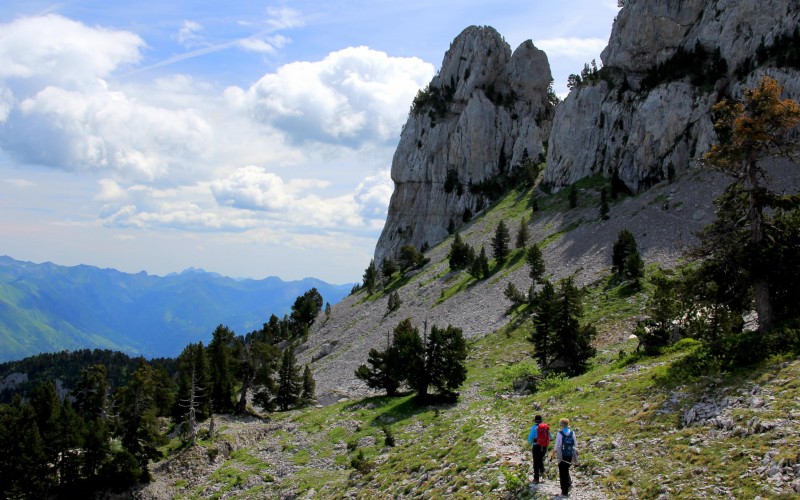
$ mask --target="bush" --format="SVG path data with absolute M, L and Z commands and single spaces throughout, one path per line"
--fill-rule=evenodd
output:
M 373 467 L 373 463 L 364 456 L 363 450 L 359 450 L 355 457 L 352 458 L 350 464 L 352 468 L 364 474 L 368 473 Z
M 522 392 L 527 392 L 534 393 L 537 389 L 538 383 L 541 378 L 541 373 L 537 364 L 533 360 L 529 360 L 513 364 L 504 368 L 499 377 L 499 382 L 502 388 Z

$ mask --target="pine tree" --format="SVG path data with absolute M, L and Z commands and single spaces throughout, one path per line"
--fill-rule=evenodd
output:
M 572 209 L 576 208 L 578 203 L 577 198 L 578 194 L 576 185 L 572 184 L 569 189 L 568 196 L 569 208 Z
M 302 381 L 302 390 L 300 398 L 300 402 L 301 406 L 307 406 L 313 403 L 315 399 L 315 380 L 308 364 L 306 364 L 303 372 Z
M 747 226 L 747 238 L 737 243 L 746 249 L 747 259 L 739 265 L 747 276 L 755 298 L 755 307 L 759 321 L 759 331 L 766 332 L 772 328 L 774 319 L 773 300 L 767 273 L 772 264 L 767 257 L 769 241 L 766 237 L 765 210 L 780 204 L 780 198 L 765 185 L 764 160 L 773 157 L 790 157 L 798 149 L 792 133 L 800 122 L 800 106 L 793 100 L 779 98 L 784 88 L 771 78 L 764 75 L 755 88 L 744 88 L 742 101 L 732 102 L 726 99 L 715 105 L 713 109 L 717 117 L 715 128 L 720 139 L 704 156 L 704 162 L 712 168 L 731 177 L 735 186 L 744 196 L 732 199 L 738 201 L 730 207 Z M 722 238 L 716 245 L 712 242 L 707 243 L 718 250 L 720 246 L 728 244 L 728 238 Z
M 242 414 L 246 412 L 247 408 L 247 395 L 251 388 L 257 368 L 257 360 L 255 353 L 254 344 L 258 342 L 252 338 L 248 339 L 240 337 L 237 340 L 235 350 L 236 365 L 235 373 L 240 392 L 239 398 L 234 410 L 236 414 Z
M 637 282 L 643 276 L 644 270 L 644 264 L 639 253 L 636 241 L 633 235 L 630 231 L 624 229 L 619 232 L 617 241 L 613 244 L 612 255 L 612 266 L 614 271 L 620 278 L 631 279 Z
M 298 405 L 302 387 L 302 378 L 300 374 L 300 369 L 297 363 L 292 347 L 287 347 L 283 352 L 280 367 L 278 371 L 278 385 L 275 399 L 275 403 L 281 411 L 286 411 Z
M 529 339 L 534 344 L 535 350 L 535 357 L 539 363 L 540 367 L 545 368 L 552 359 L 555 341 L 555 328 L 557 312 L 557 305 L 555 289 L 549 281 L 545 281 L 542 290 L 536 294 L 533 303 L 533 312 L 534 310 L 533 322 L 534 328 Z
M 434 325 L 427 340 L 425 365 L 426 381 L 440 393 L 446 396 L 456 395 L 456 390 L 466 381 L 467 371 L 465 363 L 467 355 L 467 347 L 462 330 L 451 325 L 442 329 Z M 425 398 L 426 391 L 420 395 Z
M 306 335 L 311 326 L 313 325 L 323 306 L 323 298 L 316 288 L 311 288 L 302 295 L 297 297 L 291 308 L 290 318 L 292 323 L 295 336 Z
M 425 349 L 423 341 L 417 328 L 413 326 L 410 318 L 406 318 L 394 328 L 392 344 L 387 355 L 391 361 L 388 367 L 391 371 L 391 377 L 407 385 L 419 393 L 426 394 L 428 382 L 425 372 Z
M 368 292 L 369 294 L 373 294 L 379 282 L 379 276 L 378 271 L 375 265 L 374 260 L 370 260 L 370 262 L 363 275 L 362 285 Z
M 394 273 L 398 271 L 398 266 L 394 259 L 390 258 L 384 258 L 381 268 L 381 273 L 385 281 L 390 280 L 394 274 Z
M 196 424 L 209 416 L 210 373 L 208 357 L 202 343 L 189 343 L 177 358 L 177 392 L 173 415 L 176 425 L 185 425 L 184 430 L 192 443 L 196 440 Z
M 662 272 L 658 272 L 649 278 L 654 287 L 653 293 L 648 299 L 645 306 L 647 312 L 654 325 L 648 330 L 643 328 L 636 334 L 639 339 L 638 349 L 643 346 L 647 354 L 657 352 L 658 348 L 667 345 L 673 320 L 678 316 L 680 306 L 677 295 L 678 283 L 671 279 Z
M 360 365 L 355 372 L 355 376 L 366 383 L 368 387 L 386 391 L 387 396 L 397 396 L 401 382 L 398 378 L 398 371 L 394 363 L 396 360 L 389 358 L 388 351 L 379 351 L 373 348 L 369 352 L 368 357 L 368 361 L 369 366 L 365 364 Z
M 107 379 L 107 370 L 103 364 L 89 366 L 82 370 L 80 377 L 73 391 L 75 399 L 75 406 L 79 413 L 88 421 L 99 418 L 104 420 L 108 417 L 109 395 L 109 383 Z
M 510 236 L 509 231 L 503 220 L 501 220 L 496 229 L 494 237 L 492 239 L 492 243 L 493 255 L 496 261 L 500 264 L 504 262 L 509 253 L 509 246 Z
M 147 465 L 150 460 L 161 457 L 157 447 L 164 442 L 164 437 L 159 433 L 154 404 L 154 394 L 155 390 L 152 377 L 152 369 L 142 357 L 139 366 L 132 374 L 127 385 L 120 390 L 122 431 L 122 444 L 126 449 L 136 460 L 140 468 L 143 480 L 149 481 L 149 474 L 147 470 Z
M 526 251 L 526 262 L 530 269 L 529 274 L 535 284 L 544 282 L 545 264 L 541 250 L 535 243 Z
M 207 348 L 210 366 L 211 390 L 210 396 L 216 411 L 225 413 L 230 412 L 234 409 L 233 399 L 234 367 L 233 351 L 235 342 L 235 334 L 226 326 L 219 324 L 212 335 L 212 339 Z
M 525 249 L 528 241 L 530 238 L 530 232 L 528 228 L 529 221 L 524 216 L 520 223 L 516 237 L 516 248 L 520 248 Z
M 399 309 L 402 304 L 402 300 L 401 300 L 397 291 L 390 293 L 387 303 L 387 314 L 388 314 Z
M 271 344 L 263 342 L 256 342 L 251 347 L 255 365 L 253 384 L 257 389 L 254 393 L 253 398 L 254 403 L 260 406 L 266 411 L 273 411 L 275 406 L 275 395 L 277 391 L 277 387 L 274 376 L 278 366 L 278 363 L 282 356 L 277 347 Z
M 80 482 L 82 478 L 81 470 L 85 454 L 82 450 L 84 446 L 85 424 L 83 419 L 78 415 L 70 401 L 65 398 L 61 403 L 57 424 L 55 443 L 57 462 L 57 469 L 60 488 L 66 490 Z
M 489 265 L 488 258 L 486 254 L 485 247 L 481 247 L 481 251 L 478 257 L 473 260 L 469 268 L 469 274 L 476 279 L 483 279 L 489 276 Z
M 554 359 L 560 359 L 564 362 L 566 371 L 573 376 L 582 373 L 586 370 L 590 358 L 594 356 L 596 352 L 591 343 L 596 335 L 596 329 L 590 325 L 580 325 L 580 319 L 583 313 L 582 298 L 582 291 L 575 286 L 573 277 L 569 277 L 562 281 L 556 297 L 557 305 L 557 312 L 554 325 L 555 345 Z
M 466 243 L 462 239 L 459 233 L 456 231 L 449 253 L 449 266 L 451 270 L 455 270 L 462 269 L 469 266 L 474 258 L 474 250 Z

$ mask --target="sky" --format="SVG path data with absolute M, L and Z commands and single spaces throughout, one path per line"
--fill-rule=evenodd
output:
M 469 25 L 490 25 L 514 48 L 529 38 L 548 54 L 556 92 L 565 96 L 567 77 L 598 56 L 606 44 L 618 9 L 616 0 L 518 1 L 424 1 L 412 0 L 330 1 L 90 0 L 53 3 L 36 0 L 3 0 L 0 10 L 0 253 L 21 260 L 69 265 L 82 264 L 163 275 L 194 267 L 238 278 L 277 276 L 288 281 L 313 276 L 335 284 L 360 281 L 384 224 L 393 185 L 389 175 L 392 157 L 415 93 L 432 79 L 453 39 Z

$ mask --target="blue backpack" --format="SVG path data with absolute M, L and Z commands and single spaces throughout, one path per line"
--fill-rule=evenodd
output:
M 562 442 L 562 457 L 566 458 L 569 457 L 571 458 L 574 454 L 574 444 L 575 446 L 574 432 L 570 431 L 568 435 L 563 431 L 559 431 L 562 437 L 561 444 Z

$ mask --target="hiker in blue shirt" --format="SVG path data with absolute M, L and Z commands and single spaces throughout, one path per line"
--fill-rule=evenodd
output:
M 562 495 L 568 495 L 572 485 L 570 474 L 570 467 L 575 457 L 577 444 L 575 434 L 569 427 L 569 419 L 563 417 L 560 421 L 561 429 L 556 436 L 556 442 L 554 452 L 558 462 L 559 474 L 559 478 Z
M 534 473 L 534 484 L 540 483 L 540 473 L 543 480 L 544 477 L 544 459 L 548 445 L 552 437 L 549 431 L 549 424 L 543 423 L 541 415 L 536 415 L 534 419 L 534 423 L 528 435 L 528 442 L 532 444 L 533 465 Z

